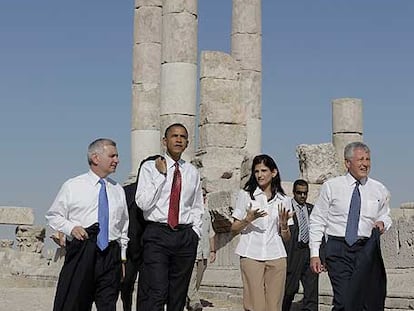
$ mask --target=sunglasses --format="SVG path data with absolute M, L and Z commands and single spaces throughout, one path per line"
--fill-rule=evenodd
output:
M 308 191 L 295 191 L 295 194 L 300 195 L 307 195 L 308 193 Z

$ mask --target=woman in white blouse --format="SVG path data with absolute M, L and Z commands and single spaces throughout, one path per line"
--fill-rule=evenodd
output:
M 251 175 L 244 188 L 238 195 L 235 209 L 233 213 L 234 220 L 231 231 L 235 234 L 241 233 L 239 243 L 235 251 L 240 257 L 240 266 L 243 284 L 243 302 L 245 310 L 256 311 L 280 311 L 282 307 L 286 274 L 286 253 L 282 239 L 289 240 L 290 236 L 289 225 L 294 223 L 291 218 L 289 199 L 282 188 L 280 174 L 275 162 L 269 155 L 257 155 L 253 160 Z

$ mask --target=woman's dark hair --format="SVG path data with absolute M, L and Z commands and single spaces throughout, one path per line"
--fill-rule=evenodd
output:
M 269 168 L 271 171 L 276 170 L 277 172 L 276 176 L 272 178 L 271 185 L 272 196 L 271 199 L 273 199 L 277 192 L 285 195 L 285 192 L 281 185 L 281 181 L 280 172 L 274 160 L 269 156 L 265 154 L 255 156 L 253 160 L 252 165 L 250 177 L 246 183 L 243 189 L 249 193 L 252 200 L 254 200 L 253 194 L 258 186 L 257 181 L 255 175 L 255 166 L 258 164 L 262 164 Z

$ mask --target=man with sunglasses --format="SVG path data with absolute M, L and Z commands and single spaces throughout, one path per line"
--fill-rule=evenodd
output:
M 293 219 L 293 225 L 290 225 L 291 239 L 284 244 L 287 252 L 287 272 L 285 288 L 285 293 L 283 302 L 282 311 L 289 311 L 295 296 L 299 289 L 299 282 L 301 282 L 304 290 L 301 310 L 318 311 L 318 274 L 313 273 L 310 268 L 310 252 L 308 244 L 309 242 L 309 218 L 313 205 L 306 202 L 308 194 L 308 184 L 305 180 L 299 179 L 293 183 L 293 197 L 291 201 L 292 208 L 295 212 Z

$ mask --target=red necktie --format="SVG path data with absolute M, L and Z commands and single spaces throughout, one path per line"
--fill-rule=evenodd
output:
M 168 219 L 168 223 L 171 228 L 175 228 L 178 225 L 179 213 L 180 196 L 181 190 L 181 174 L 179 168 L 178 162 L 175 163 L 175 168 L 173 180 L 171 190 L 169 206 Z

